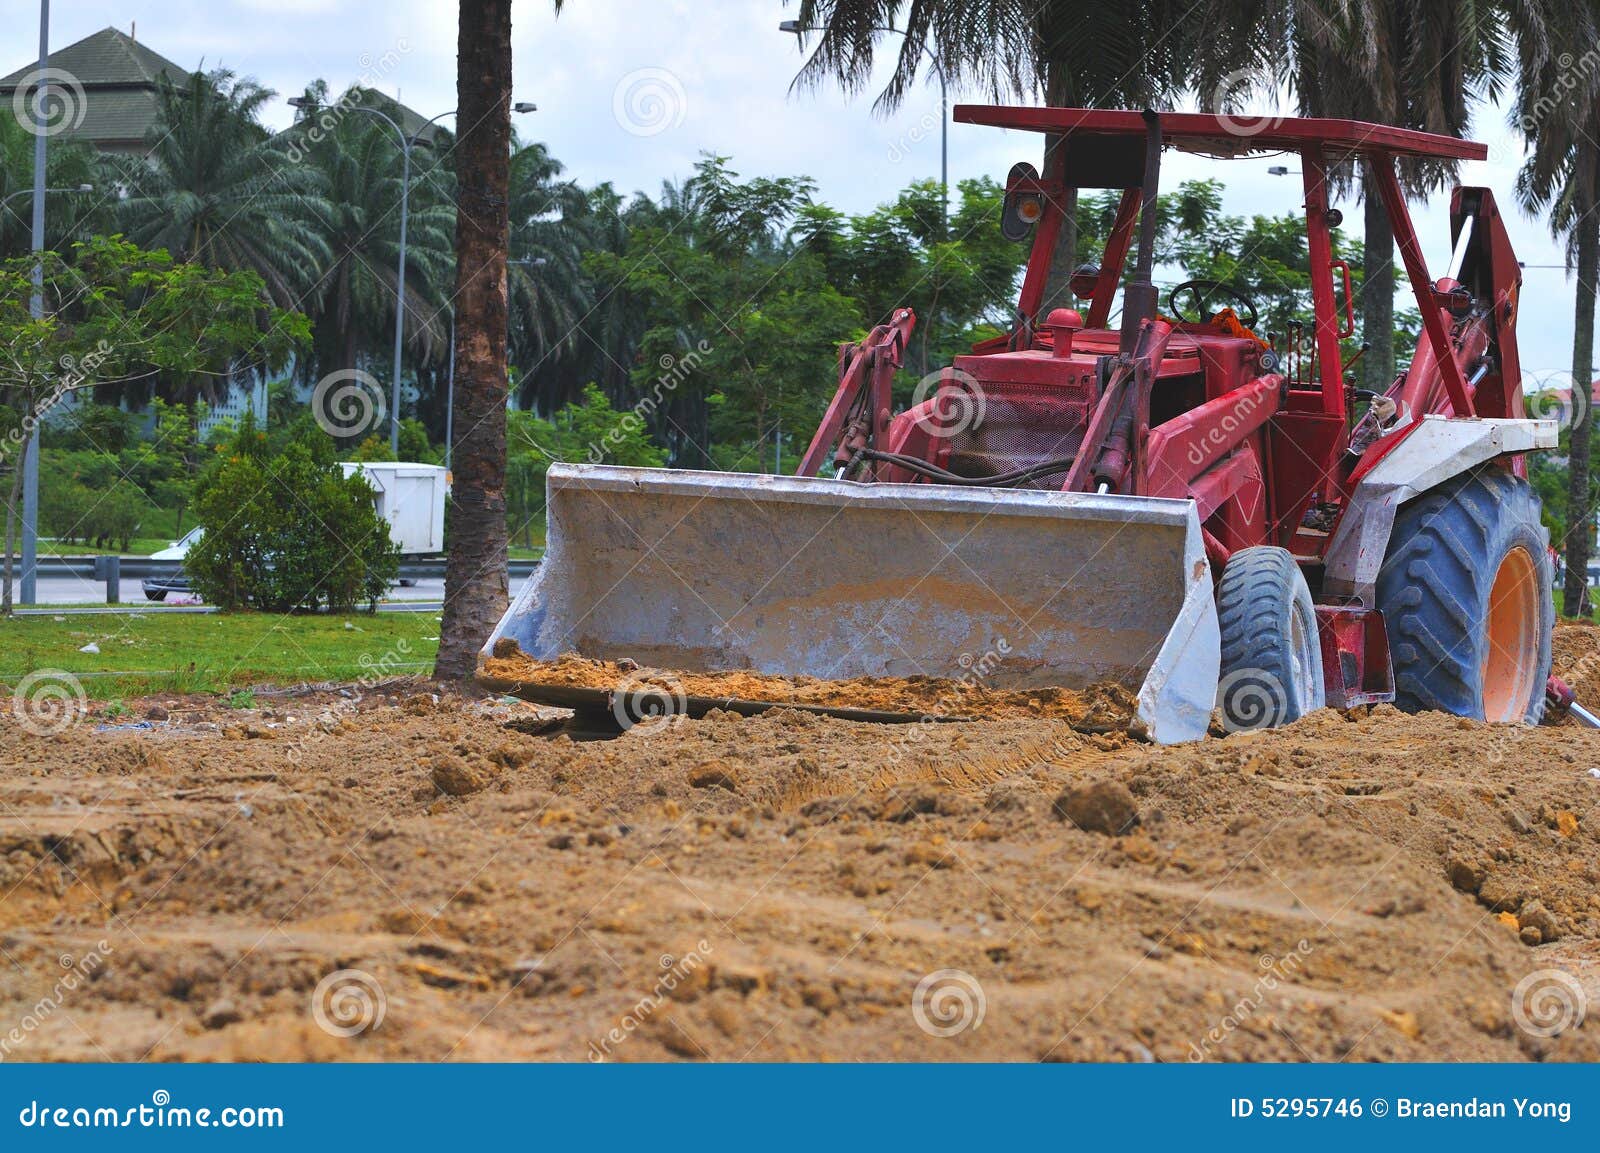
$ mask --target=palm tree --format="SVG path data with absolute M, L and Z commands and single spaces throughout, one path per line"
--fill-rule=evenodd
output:
M 58 250 L 93 233 L 109 231 L 113 171 L 86 144 L 60 139 L 52 141 L 47 154 L 46 185 L 53 189 L 75 189 L 84 184 L 94 185 L 94 191 L 80 194 L 53 194 L 46 198 L 45 248 Z M 0 109 L 0 199 L 6 203 L 0 214 L 0 261 L 30 251 L 34 145 L 36 137 L 19 123 L 8 109 Z
M 507 607 L 506 440 L 509 212 L 511 153 L 511 0 L 459 0 L 457 123 L 463 128 L 457 144 L 456 305 L 457 328 L 452 460 L 451 531 L 436 677 L 462 680 L 473 675 L 478 649 Z
M 585 192 L 574 181 L 558 179 L 565 168 L 541 142 L 518 147 L 511 156 L 511 250 L 514 255 L 509 278 L 511 360 L 524 380 L 532 379 L 536 369 L 573 356 L 579 349 L 580 324 L 590 313 L 594 295 L 583 268 L 583 255 L 593 242 L 592 231 L 604 225 L 592 213 Z M 553 407 L 575 398 L 582 381 L 565 396 L 541 398 Z
M 1302 115 L 1363 120 L 1459 137 L 1468 131 L 1475 97 L 1497 94 L 1512 71 L 1511 39 L 1504 15 L 1495 5 L 1470 2 L 1419 4 L 1395 0 L 1298 0 L 1293 9 L 1285 71 Z M 1366 386 L 1383 392 L 1393 384 L 1394 239 L 1373 172 L 1361 173 L 1364 207 L 1363 330 L 1370 346 L 1364 357 Z M 1448 187 L 1457 173 L 1454 162 L 1406 160 L 1398 164 L 1402 186 L 1410 196 L 1422 197 Z M 1537 5 L 1528 5 L 1518 28 L 1518 41 L 1533 45 L 1543 28 Z M 1354 174 L 1334 173 L 1348 183 Z
M 319 174 L 315 222 L 329 256 L 310 291 L 307 308 L 316 326 L 318 362 L 328 367 L 356 368 L 360 349 L 382 346 L 394 327 L 402 154 L 392 129 L 373 117 L 346 114 L 323 137 L 292 129 L 277 143 L 289 156 L 298 155 Z M 450 281 L 454 258 L 450 176 L 443 166 L 431 162 L 431 148 L 415 148 L 408 216 L 405 336 L 418 362 L 435 361 L 445 350 L 447 321 L 441 317 L 442 291 Z M 352 88 L 335 107 L 377 102 L 376 95 Z
M 1543 50 L 1531 36 L 1519 41 L 1519 84 L 1513 119 L 1526 135 L 1530 149 L 1517 183 L 1517 199 L 1532 214 L 1548 214 L 1552 235 L 1566 243 L 1568 264 L 1576 273 L 1572 367 L 1573 417 L 1570 430 L 1568 491 L 1562 612 L 1568 616 L 1587 615 L 1587 571 L 1594 532 L 1595 512 L 1591 465 L 1592 427 L 1591 415 L 1595 308 L 1600 265 L 1600 131 L 1600 79 L 1591 65 L 1593 46 L 1600 38 L 1600 3 L 1584 0 L 1562 6 L 1557 43 Z
M 153 150 L 146 160 L 124 160 L 119 171 L 128 195 L 119 208 L 118 223 L 130 240 L 147 249 L 167 249 L 175 258 L 230 270 L 248 269 L 261 276 L 274 305 L 296 308 L 330 255 L 317 226 L 318 213 L 325 210 L 316 169 L 291 163 L 271 143 L 259 120 L 260 107 L 275 94 L 226 70 L 207 72 L 196 71 L 182 88 L 163 81 L 158 122 L 149 135 Z
M 876 47 L 890 26 L 903 30 L 894 73 L 876 104 L 883 111 L 895 109 L 927 60 L 924 44 L 941 60 L 950 88 L 968 88 L 991 98 L 1043 99 L 1052 106 L 1135 108 L 1168 106 L 1192 85 L 1210 93 L 1239 72 L 1269 73 L 1272 54 L 1281 39 L 1282 5 L 1258 0 L 1156 0 L 1139 4 L 1084 4 L 1069 0 L 801 0 L 797 19 L 802 26 L 820 30 L 816 46 L 796 80 L 804 86 L 837 79 L 847 91 L 858 91 L 872 75 Z M 1076 189 L 1068 188 L 1062 205 L 1065 215 L 1046 290 L 1046 306 L 1065 295 L 1077 248 Z

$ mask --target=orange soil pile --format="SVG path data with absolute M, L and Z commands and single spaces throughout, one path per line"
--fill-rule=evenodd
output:
M 1322 711 L 1286 728 L 1164 749 L 1038 717 L 959 724 L 865 725 L 780 708 L 748 720 L 720 710 L 593 741 L 542 728 L 539 711 L 520 703 L 466 701 L 423 684 L 411 696 L 313 699 L 246 711 L 165 701 L 128 703 L 155 727 L 137 732 L 103 713 L 55 736 L 28 730 L 0 706 L 0 1020 L 20 1022 L 47 998 L 55 1006 L 7 1050 L 7 1059 L 371 1059 L 1482 1060 L 1600 1060 L 1600 743 L 1589 729 L 1498 726 L 1393 710 Z M 1589 1019 L 1543 1036 L 1524 979 L 1568 972 L 1588 989 Z M 64 956 L 82 977 L 63 990 Z
M 1552 643 L 1553 672 L 1564 679 L 1574 691 L 1579 702 L 1592 711 L 1600 711 L 1600 627 L 1590 624 L 1558 621 Z
M 641 692 L 656 690 L 669 695 L 883 711 L 919 716 L 994 719 L 1044 718 L 1066 720 L 1089 727 L 1123 729 L 1132 716 L 1135 703 L 1130 692 L 1115 684 L 1098 684 L 1080 693 L 1057 687 L 1004 691 L 986 686 L 978 672 L 965 679 L 923 677 L 830 680 L 805 676 L 785 677 L 746 671 L 707 673 L 636 668 L 568 653 L 551 662 L 537 661 L 518 651 L 503 652 L 485 663 L 484 675 L 491 684 L 612 690 L 622 687 Z

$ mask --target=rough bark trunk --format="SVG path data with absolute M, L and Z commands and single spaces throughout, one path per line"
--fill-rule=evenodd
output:
M 435 670 L 438 678 L 467 678 L 474 672 L 477 651 L 508 605 L 506 490 L 507 298 L 508 199 L 510 154 L 511 0 L 460 0 L 458 74 L 457 323 L 451 531 L 440 645 Z
M 1395 247 L 1392 231 L 1375 181 L 1364 175 L 1364 237 L 1363 278 L 1361 306 L 1363 339 L 1371 346 L 1363 357 L 1365 387 L 1377 393 L 1386 392 L 1394 380 L 1396 371 L 1393 333 L 1394 323 L 1394 263 Z
M 1600 271 L 1600 224 L 1595 223 L 1591 209 L 1581 215 L 1582 224 L 1577 239 L 1577 280 L 1572 376 L 1574 418 L 1570 435 L 1568 507 L 1562 613 L 1569 617 L 1587 614 L 1587 571 L 1594 531 L 1595 509 L 1590 495 L 1592 423 L 1591 398 L 1597 275 Z

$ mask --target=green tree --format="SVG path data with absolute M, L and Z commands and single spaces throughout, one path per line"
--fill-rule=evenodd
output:
M 0 430 L 0 451 L 14 466 L 8 507 L 1 611 L 10 612 L 15 515 L 29 436 L 45 412 L 67 394 L 100 384 L 146 378 L 160 371 L 182 374 L 225 373 L 247 358 L 250 366 L 279 368 L 305 340 L 308 330 L 303 317 L 266 305 L 262 280 L 249 271 L 227 272 L 174 261 L 165 251 L 147 252 L 120 238 L 98 237 L 73 247 L 69 257 L 50 251 L 0 262 L 0 391 L 0 402 L 14 414 L 10 426 Z M 30 308 L 35 267 L 41 270 L 46 313 L 35 319 Z
M 51 140 L 47 153 L 46 183 L 48 188 L 74 190 L 87 183 L 94 186 L 93 192 L 52 193 L 46 200 L 45 247 L 63 251 L 73 241 L 84 239 L 95 231 L 106 231 L 109 223 L 114 170 L 87 145 L 59 138 Z M 9 107 L 0 108 L 0 198 L 6 202 L 0 213 L 0 260 L 20 255 L 31 250 L 31 222 L 35 135 L 18 122 Z
M 372 609 L 398 573 L 398 551 L 385 520 L 377 514 L 372 487 L 358 470 L 347 478 L 335 459 L 332 440 L 319 432 L 292 443 L 276 454 L 269 454 L 267 440 L 248 417 L 199 482 L 195 504 L 199 522 L 207 531 L 185 557 L 185 570 L 204 599 L 226 609 L 249 607 L 278 612 L 319 609 L 348 610 L 365 601 Z
M 163 80 L 150 156 L 123 162 L 120 177 L 128 192 L 118 211 L 118 224 L 131 240 L 147 249 L 167 249 L 175 259 L 227 270 L 253 272 L 263 281 L 273 304 L 296 308 L 331 255 L 317 222 L 328 211 L 318 173 L 312 166 L 290 164 L 259 122 L 260 109 L 275 93 L 225 70 L 194 73 L 181 89 Z
M 1517 199 L 1531 214 L 1546 214 L 1552 235 L 1566 244 L 1567 263 L 1576 275 L 1571 379 L 1573 419 L 1569 433 L 1562 611 L 1567 616 L 1588 616 L 1588 562 L 1593 550 L 1596 499 L 1593 481 L 1592 394 L 1595 310 L 1600 266 L 1600 77 L 1593 64 L 1593 46 L 1600 37 L 1600 5 L 1588 1 L 1562 5 L 1562 18 L 1555 26 L 1558 38 L 1547 51 L 1537 51 L 1526 38 L 1520 41 L 1518 96 L 1512 116 L 1529 143 L 1529 153 L 1517 180 Z
M 363 350 L 386 347 L 394 329 L 403 152 L 392 128 L 372 115 L 348 111 L 349 107 L 371 106 L 398 117 L 398 107 L 379 93 L 353 86 L 331 107 L 302 112 L 304 119 L 275 142 L 288 165 L 307 165 L 318 174 L 316 199 L 308 201 L 325 255 L 311 292 L 315 355 L 321 371 L 356 368 Z M 405 340 L 419 363 L 443 359 L 447 345 L 448 317 L 440 311 L 453 268 L 451 176 L 423 136 L 413 151 L 407 222 Z
M 649 317 L 632 377 L 637 396 L 652 398 L 651 426 L 678 466 L 765 468 L 773 453 L 765 447 L 783 432 L 807 436 L 836 384 L 836 343 L 863 326 L 858 306 L 826 280 L 824 264 L 787 231 L 811 198 L 811 181 L 791 178 L 740 180 L 723 157 L 704 157 L 693 176 L 652 222 L 635 229 L 629 243 L 644 258 L 598 253 L 591 257 L 590 270 L 601 282 L 625 285 Z M 720 441 L 727 450 L 718 458 L 711 447 Z

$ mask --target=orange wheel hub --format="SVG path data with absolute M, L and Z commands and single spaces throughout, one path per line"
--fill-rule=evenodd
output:
M 1538 674 L 1536 666 L 1540 630 L 1538 570 L 1533 557 L 1522 547 L 1511 549 L 1501 561 L 1491 588 L 1486 623 L 1486 649 L 1482 666 L 1482 693 L 1485 719 L 1492 722 L 1520 722 L 1525 716 Z

